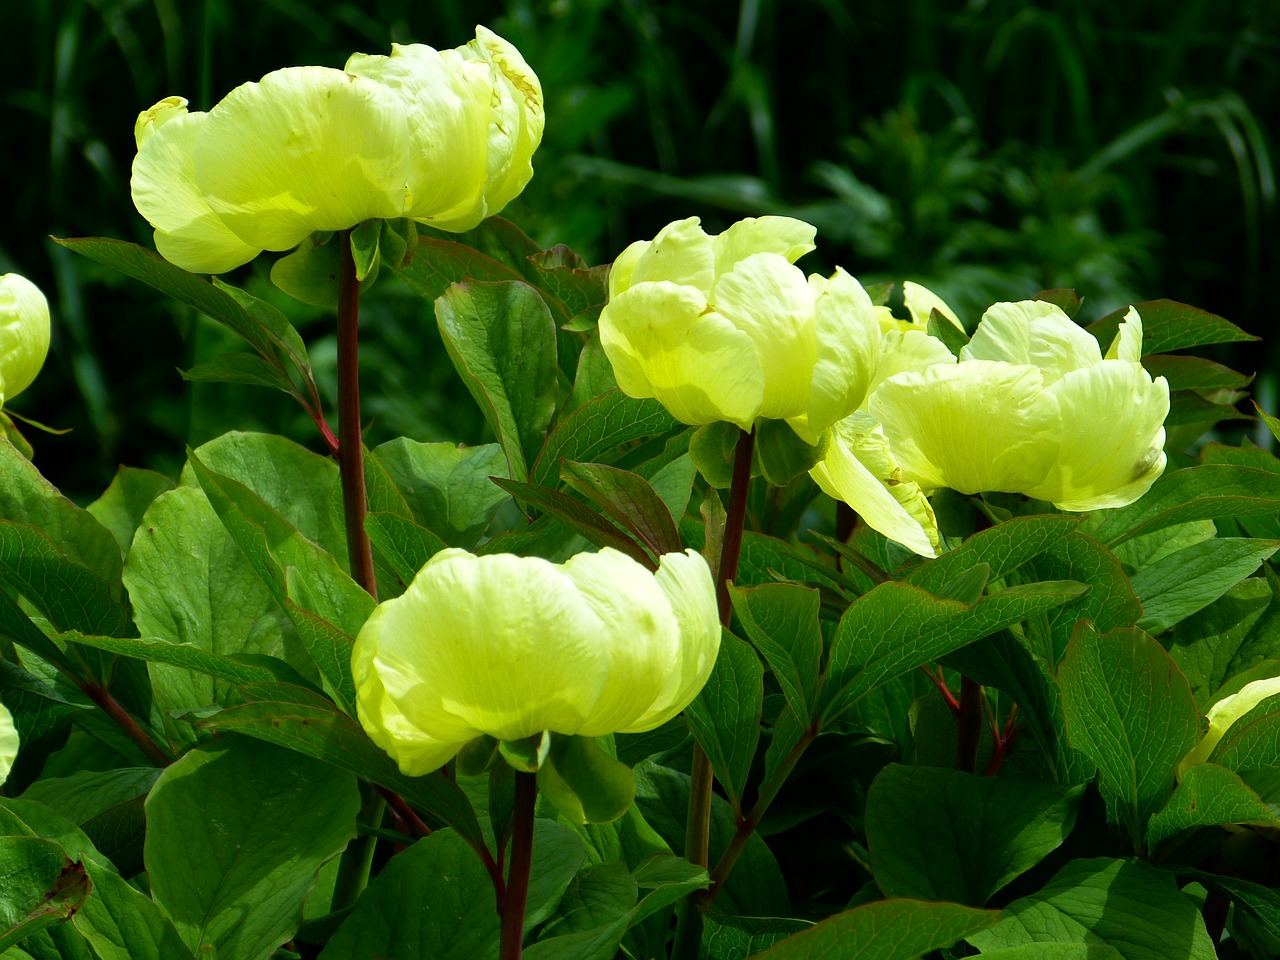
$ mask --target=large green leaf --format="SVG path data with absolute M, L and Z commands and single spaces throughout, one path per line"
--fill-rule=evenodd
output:
M 441 774 L 419 777 L 405 777 L 386 753 L 371 742 L 356 720 L 337 708 L 331 701 L 314 691 L 281 683 L 253 683 L 240 688 L 243 702 L 199 721 L 199 725 L 205 729 L 237 732 L 282 746 L 350 772 L 392 790 L 416 808 L 454 828 L 467 841 L 477 847 L 483 843 L 480 827 L 472 806 L 453 780 Z
M 98 499 L 86 507 L 87 512 L 107 528 L 118 543 L 122 555 L 126 560 L 135 534 L 148 507 L 157 496 L 173 488 L 173 482 L 161 474 L 153 471 L 121 466 L 107 489 Z
M 760 960 L 834 960 L 846 957 L 861 960 L 917 960 L 932 951 L 951 946 L 994 925 L 999 915 L 996 911 L 978 910 L 951 903 L 924 903 L 908 900 L 887 900 L 867 904 L 828 918 L 754 956 Z
M 601 464 L 566 461 L 561 462 L 561 476 L 568 485 L 585 496 L 608 516 L 627 530 L 656 557 L 681 550 L 679 534 L 669 509 L 648 481 L 634 473 Z
M 540 449 L 555 407 L 557 359 L 555 327 L 545 302 L 532 287 L 520 282 L 498 283 L 463 282 L 450 287 L 436 302 L 435 311 L 441 335 L 454 365 L 502 445 L 508 464 L 507 475 L 516 480 L 526 480 L 529 465 Z
M 49 840 L 30 836 L 0 836 L 0 950 L 18 943 L 42 929 L 66 921 L 84 903 L 92 887 L 83 865 L 73 863 L 61 846 Z
M 1059 847 L 1073 827 L 1083 788 L 995 777 L 981 777 L 955 770 L 889 764 L 877 776 L 868 792 L 865 819 L 868 847 L 877 885 L 886 896 L 984 906 L 993 894 Z
M 1171 634 L 1170 654 L 1188 679 L 1198 704 L 1205 711 L 1225 683 L 1249 669 L 1270 660 L 1280 660 L 1280 605 L 1275 596 L 1275 589 L 1270 577 L 1245 579 L 1230 589 L 1215 602 L 1182 620 Z
M 1164 649 L 1140 629 L 1119 629 L 1101 635 L 1087 623 L 1081 625 L 1069 646 L 1058 672 L 1067 735 L 1072 745 L 1099 766 L 1099 789 L 1106 800 L 1110 819 L 1125 829 L 1137 850 L 1145 849 L 1144 835 L 1149 817 L 1165 804 L 1173 790 L 1175 765 L 1199 740 L 1199 716 L 1188 683 Z
M 1045 886 L 1034 894 L 1016 901 L 1003 910 L 1000 922 L 990 930 L 968 936 L 969 942 L 984 952 L 1030 944 L 1054 943 L 1103 944 L 1113 947 L 1124 960 L 1215 960 L 1216 953 L 1194 901 L 1177 890 L 1171 874 L 1137 860 L 1080 859 L 1070 862 Z
M 882 584 L 853 603 L 844 614 L 833 639 L 824 683 L 822 716 L 828 723 L 861 697 L 888 680 L 936 660 L 984 636 L 1073 600 L 1087 588 L 1074 582 L 1035 583 L 983 596 L 971 606 L 957 600 L 942 599 L 911 584 L 892 582 Z
M 1141 318 L 1143 329 L 1143 354 L 1161 354 L 1174 350 L 1210 344 L 1252 341 L 1259 338 L 1246 332 L 1222 317 L 1196 307 L 1166 299 L 1161 299 L 1134 304 Z M 1093 322 L 1087 329 L 1097 337 L 1103 350 L 1108 349 L 1129 309 L 1127 305 Z
M 189 752 L 164 771 L 148 797 L 145 859 L 153 896 L 167 911 L 184 942 L 197 954 L 209 943 L 220 955 L 248 960 L 266 960 L 297 931 L 304 900 L 322 863 L 339 854 L 353 836 L 361 799 L 353 776 L 294 752 L 248 738 L 228 737 Z M 193 829 L 193 824 L 209 824 L 208 829 Z
M 791 584 L 768 584 L 749 588 L 730 588 L 734 608 L 750 640 L 765 659 L 792 709 L 804 725 L 808 724 L 817 701 L 819 687 L 818 677 L 823 651 L 823 640 L 819 620 L 820 596 L 817 591 Z
M 740 813 L 747 780 L 760 736 L 760 722 L 763 699 L 763 668 L 754 650 L 725 630 L 713 670 L 699 696 L 685 709 L 685 716 L 693 730 L 695 738 L 705 751 L 735 810 Z
M 1148 841 L 1153 850 L 1163 841 L 1185 830 L 1201 827 L 1247 823 L 1254 823 L 1280 827 L 1280 822 L 1258 795 L 1245 784 L 1235 772 L 1213 763 L 1202 763 L 1189 767 L 1165 806 L 1154 814 L 1149 824 Z
M 1185 548 L 1138 571 L 1131 580 L 1133 591 L 1142 602 L 1144 614 L 1138 625 L 1152 634 L 1161 633 L 1217 600 L 1238 583 L 1256 572 L 1260 564 L 1280 548 L 1280 541 L 1233 538 L 1206 540 Z
M 488 480 L 489 476 L 506 476 L 506 459 L 498 443 L 469 447 L 446 443 L 421 443 L 404 438 L 398 438 L 377 447 L 372 453 L 400 488 L 417 521 L 430 530 L 447 545 L 472 549 L 484 533 L 499 507 L 508 500 L 508 495 Z
M 943 597 L 945 587 L 966 571 L 985 563 L 990 569 L 990 580 L 1001 580 L 1027 562 L 1060 544 L 1079 524 L 1079 518 L 1061 515 L 1045 515 L 1016 518 L 993 526 L 970 537 L 961 546 L 918 568 L 907 578 L 909 583 Z
M 173 712 L 225 703 L 232 684 L 271 679 L 269 671 L 232 660 L 238 654 L 265 654 L 289 661 L 291 653 L 303 667 L 306 655 L 288 619 L 229 534 L 200 487 L 181 487 L 159 496 L 150 506 L 125 566 L 124 581 L 134 608 L 135 622 L 147 638 L 116 647 L 112 652 L 148 659 L 156 700 L 173 743 L 194 743 L 194 728 L 168 719 Z
M 561 460 L 605 462 L 610 458 L 603 456 L 618 447 L 636 440 L 661 436 L 676 426 L 676 421 L 656 400 L 631 398 L 614 388 L 576 407 L 556 424 L 530 469 L 529 478 L 532 482 L 545 485 L 557 482 Z

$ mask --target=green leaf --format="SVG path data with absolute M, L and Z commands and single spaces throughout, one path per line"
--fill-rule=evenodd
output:
M 737 917 L 707 912 L 703 917 L 704 927 L 703 942 L 707 960 L 737 960 L 744 957 L 754 957 L 762 951 L 813 925 L 810 921 L 780 918 Z
M 1067 864 L 1046 886 L 1006 907 L 998 924 L 985 932 L 967 936 L 970 943 L 983 952 L 1029 944 L 1054 943 L 1101 944 L 1113 947 L 1124 960 L 1215 960 L 1216 953 L 1194 902 L 1176 888 L 1172 875 L 1138 860 L 1078 859 Z
M 250 960 L 265 960 L 297 931 L 305 898 L 322 863 L 341 852 L 353 835 L 361 800 L 353 777 L 327 765 L 287 750 L 249 738 L 228 738 L 190 751 L 164 771 L 148 796 L 145 859 L 153 897 L 167 910 L 184 942 L 197 954 L 209 943 L 219 954 Z M 216 829 L 192 830 L 192 825 L 204 822 L 216 810 Z
M 189 960 L 192 956 L 161 907 L 149 897 L 135 889 L 119 875 L 91 864 L 87 867 L 93 886 L 92 895 L 72 919 L 72 924 L 90 945 L 100 960 Z
M 189 382 L 215 382 L 241 384 L 271 388 L 295 397 L 299 396 L 296 386 L 281 369 L 265 360 L 259 355 L 242 352 L 224 354 L 184 371 L 179 370 L 180 377 Z
M 1252 667 L 1271 659 L 1280 660 L 1280 603 L 1268 578 L 1248 578 L 1233 586 L 1218 600 L 1181 621 L 1171 636 L 1170 654 L 1188 679 L 1197 703 L 1206 710 L 1225 683 Z
M 790 912 L 785 881 L 775 859 L 767 846 L 757 833 L 753 833 L 715 901 L 717 908 L 737 915 L 770 916 L 785 915 Z M 689 802 L 689 776 L 645 759 L 634 768 L 637 786 L 636 804 L 645 819 L 674 850 L 683 850 Z M 730 805 L 718 796 L 713 795 L 710 831 L 710 859 L 713 864 L 724 851 L 736 833 L 737 824 Z
M 1144 838 L 1148 818 L 1165 804 L 1173 789 L 1176 764 L 1199 740 L 1199 717 L 1189 685 L 1165 650 L 1153 639 L 1138 629 L 1118 629 L 1102 635 L 1084 622 L 1071 641 L 1058 672 L 1067 735 L 1071 743 L 1099 767 L 1099 788 L 1107 803 L 1109 819 L 1125 828 L 1136 849 L 1145 850 Z
M 603 465 L 561 461 L 561 476 L 570 487 L 584 495 L 614 521 L 629 531 L 658 558 L 667 553 L 680 552 L 682 548 L 678 531 L 667 506 L 645 479 L 631 472 Z
M 755 424 L 756 434 L 754 454 L 759 473 L 772 485 L 782 487 L 807 472 L 824 457 L 829 441 L 829 435 L 825 435 L 817 445 L 811 445 L 802 440 L 786 421 L 761 418 Z
M 1260 702 L 1247 713 L 1231 724 L 1211 753 L 1210 761 L 1246 776 L 1251 771 L 1280 767 L 1280 696 L 1271 696 Z M 1267 801 L 1280 798 L 1264 796 Z
M 698 427 L 693 433 L 690 440 L 689 452 L 698 471 L 706 480 L 708 484 L 717 489 L 729 489 L 732 482 L 733 467 L 738 443 L 743 434 L 742 430 L 734 424 L 719 421 Z
M 520 772 L 533 773 L 539 770 L 546 760 L 550 750 L 552 737 L 549 731 L 544 730 L 540 733 L 516 740 L 499 740 L 498 745 L 499 753 L 513 769 Z
M 371 742 L 357 721 L 337 708 L 329 699 L 311 690 L 281 683 L 254 683 L 241 688 L 242 703 L 197 721 L 200 727 L 210 730 L 236 732 L 281 746 L 329 764 L 392 790 L 413 806 L 457 830 L 460 836 L 479 848 L 484 843 L 474 809 L 455 782 L 442 774 L 411 778 L 402 774 L 387 754 Z
M 476 853 L 454 832 L 442 829 L 404 849 L 372 880 L 354 908 L 320 954 L 321 960 L 367 960 L 374 957 L 429 957 L 435 960 L 493 960 L 497 955 L 499 920 L 489 875 Z
M 706 684 L 695 700 L 685 709 L 685 716 L 697 741 L 703 748 L 735 811 L 740 812 L 750 770 L 760 735 L 760 722 L 763 699 L 763 668 L 753 648 L 724 630 L 715 664 Z
M 1255 341 L 1259 338 L 1248 333 L 1221 317 L 1195 307 L 1169 300 L 1162 299 L 1133 304 L 1142 319 L 1144 354 L 1159 354 L 1174 350 L 1211 344 Z M 1104 353 L 1108 349 L 1130 307 L 1125 306 L 1097 320 L 1086 328 L 1097 338 Z
M 464 282 L 451 287 L 436 301 L 435 311 L 442 339 L 454 365 L 503 447 L 510 477 L 522 481 L 542 444 L 555 407 L 557 358 L 555 327 L 544 300 L 527 284 Z
M 1138 624 L 1152 634 L 1159 634 L 1222 597 L 1230 589 L 1254 573 L 1262 562 L 1280 548 L 1280 541 L 1233 538 L 1202 541 L 1164 558 L 1137 572 L 1131 579 L 1133 590 L 1142 603 L 1145 614 Z
M 81 641 L 113 653 L 148 660 L 157 704 L 173 743 L 194 743 L 194 729 L 169 719 L 173 713 L 226 702 L 232 685 L 273 678 L 266 669 L 237 662 L 231 658 L 244 653 L 263 654 L 309 666 L 297 636 L 266 586 L 248 563 L 200 488 L 182 487 L 163 494 L 150 505 L 125 567 L 124 581 L 133 603 L 135 622 L 147 637 L 114 643 L 90 639 Z
M 563 416 L 551 432 L 531 468 L 529 478 L 532 482 L 543 485 L 554 483 L 558 479 L 561 460 L 584 462 L 608 462 L 605 454 L 633 441 L 660 437 L 677 426 L 676 420 L 655 400 L 630 398 L 616 388 L 594 397 Z
M 581 326 L 594 308 L 596 316 L 608 299 L 608 279 L 610 265 L 591 267 L 567 246 L 559 244 L 552 248 L 527 258 L 527 262 L 533 266 L 541 280 L 540 286 L 548 291 Z
M 80 907 L 89 895 L 91 886 L 83 866 L 72 862 L 58 844 L 37 837 L 19 836 L 2 836 L 0 840 L 0 938 L 0 950 L 18 943 L 42 929 L 66 921 Z
M 867 841 L 877 885 L 886 896 L 984 906 L 991 896 L 1061 845 L 1073 827 L 1084 788 L 995 777 L 983 777 L 954 770 L 889 764 L 879 773 L 868 792 L 865 820 Z
M 889 900 L 867 904 L 828 918 L 756 955 L 752 960 L 833 960 L 837 957 L 855 957 L 859 960 L 917 960 L 932 951 L 947 947 L 993 926 L 999 916 L 999 912 L 978 910 L 950 903 L 923 903 L 907 900 Z
M 421 443 L 404 438 L 398 438 L 376 447 L 373 454 L 400 488 L 417 521 L 450 546 L 473 549 L 486 530 L 499 507 L 508 500 L 508 495 L 488 480 L 489 476 L 505 476 L 506 460 L 498 443 L 466 448 L 449 443 Z
M 576 499 L 553 488 L 493 477 L 494 482 L 517 499 L 550 514 L 581 536 L 600 547 L 609 547 L 619 550 L 651 570 L 656 569 L 656 562 L 646 552 L 643 546 L 632 537 Z
M 928 334 L 940 340 L 954 356 L 959 357 L 961 351 L 968 343 L 970 338 L 966 333 L 959 329 L 935 307 L 931 309 L 926 328 Z
M 1164 376 L 1172 389 L 1213 390 L 1233 390 L 1245 388 L 1254 380 L 1253 376 L 1240 373 L 1222 365 L 1201 357 L 1177 355 L 1158 355 L 1144 357 L 1143 365 L 1153 377 Z
M 1203 827 L 1255 822 L 1280 827 L 1280 823 L 1261 798 L 1232 771 L 1213 763 L 1191 765 L 1184 775 L 1166 805 L 1152 816 L 1148 831 L 1148 843 L 1153 850 L 1162 842 L 1184 830 Z
M 453 284 L 466 279 L 491 282 L 517 281 L 526 279 L 521 271 L 502 259 L 496 258 L 454 237 L 446 239 L 430 236 L 420 236 L 410 259 L 393 269 L 397 276 L 424 299 L 433 302 Z M 537 250 L 531 241 L 528 247 Z
M 730 592 L 735 610 L 749 639 L 763 657 L 780 685 L 792 709 L 804 725 L 808 725 L 818 698 L 818 677 L 823 651 L 823 639 L 819 623 L 820 597 L 818 591 L 792 584 L 769 584 L 750 588 L 731 587 Z
M 113 599 L 120 598 L 121 549 L 112 533 L 89 512 L 77 506 L 65 497 L 37 471 L 35 467 L 6 440 L 0 440 L 0 519 L 36 527 L 52 544 L 58 553 L 86 568 L 107 585 Z
M 331 310 L 337 309 L 342 250 L 341 242 L 334 242 L 335 234 L 328 232 L 314 232 L 308 236 L 291 252 L 275 261 L 271 266 L 270 279 L 280 290 L 302 303 Z
M 188 459 L 215 511 L 266 587 L 293 622 L 326 683 L 343 702 L 352 703 L 355 691 L 350 674 L 351 639 L 375 607 L 373 599 L 344 572 L 332 555 L 307 539 L 253 491 L 205 466 L 192 450 Z
M 608 823 L 618 820 L 632 804 L 636 788 L 631 769 L 604 751 L 595 738 L 558 735 L 553 735 L 548 759 L 537 768 L 539 790 L 569 823 Z
M 1202 871 L 1189 871 L 1190 876 L 1199 881 L 1208 888 L 1220 893 L 1232 901 L 1238 910 L 1243 910 L 1259 923 L 1268 935 L 1274 939 L 1280 940 L 1280 891 L 1241 879 L 1216 875 Z
M 1109 545 L 1114 545 L 1134 537 L 1190 521 L 1208 519 L 1216 520 L 1256 516 L 1270 516 L 1280 513 L 1280 474 L 1260 469 L 1226 464 L 1206 464 L 1201 466 L 1167 472 L 1156 482 L 1148 493 L 1129 506 L 1112 510 L 1095 511 L 1081 527 L 1081 531 Z
M 376 271 L 379 257 L 379 241 L 385 221 L 378 219 L 364 221 L 350 231 L 350 247 L 354 262 L 357 281 L 363 282 Z
M 134 536 L 148 507 L 154 499 L 174 486 L 170 479 L 153 471 L 121 466 L 105 492 L 95 501 L 87 506 L 86 510 L 111 533 L 116 540 L 123 558 L 127 559 Z
M 371 512 L 366 514 L 365 525 L 376 557 L 388 565 L 402 584 L 402 589 L 408 586 L 422 567 L 439 551 L 447 548 L 446 544 L 432 532 L 410 520 L 393 514 Z
M 943 590 L 967 570 L 985 563 L 990 569 L 989 578 L 994 581 L 1004 579 L 1024 564 L 1057 546 L 1076 529 L 1080 521 L 1077 517 L 1058 515 L 1043 515 L 1017 518 L 998 524 L 972 536 L 959 547 L 930 562 L 920 566 L 909 575 L 907 582 L 943 597 Z
M 1084 301 L 1074 289 L 1060 288 L 1042 290 L 1035 294 L 1032 299 L 1051 303 L 1059 307 L 1070 318 L 1075 319 Z
M 832 642 L 823 693 L 822 717 L 826 724 L 882 683 L 936 660 L 984 636 L 1061 605 L 1081 595 L 1085 586 L 1074 583 L 1035 583 L 985 596 L 972 607 L 958 601 L 941 599 L 911 584 L 892 582 L 881 584 L 851 604 L 841 619 Z

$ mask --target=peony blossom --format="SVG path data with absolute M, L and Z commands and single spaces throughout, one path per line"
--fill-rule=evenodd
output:
M 707 236 L 695 217 L 669 224 L 651 241 L 634 242 L 617 258 L 610 275 L 610 299 L 599 320 L 601 343 L 623 392 L 637 398 L 657 398 L 679 421 L 696 426 L 724 420 L 749 431 L 758 417 L 787 421 L 805 442 L 815 445 L 832 424 L 853 412 L 863 400 L 879 351 L 879 326 L 871 300 L 856 279 L 839 269 L 829 278 L 805 275 L 793 262 L 812 249 L 815 227 L 787 217 L 765 217 L 740 221 L 719 235 Z
M 1208 762 L 1214 750 L 1233 724 L 1245 716 L 1266 699 L 1280 695 L 1280 676 L 1252 681 L 1240 689 L 1237 693 L 1224 697 L 1212 706 L 1207 715 L 1209 723 L 1208 732 L 1180 763 L 1177 770 L 1180 778 L 1190 766 Z
M 19 736 L 13 721 L 12 716 L 4 705 L 0 702 L 0 785 L 4 784 L 18 755 L 19 745 Z
M 1142 319 L 1131 308 L 1105 358 L 1095 339 L 1051 303 L 1026 301 L 991 306 L 958 359 L 920 330 L 889 330 L 865 406 L 857 418 L 837 426 L 825 460 L 811 474 L 827 493 L 854 506 L 872 527 L 925 556 L 935 556 L 940 539 L 922 497 L 944 486 L 966 494 L 994 491 L 1021 493 L 1072 512 L 1124 506 L 1141 497 L 1164 471 L 1164 420 L 1169 410 L 1169 389 L 1164 378 L 1153 379 L 1141 365 Z
M 38 287 L 20 275 L 11 273 L 0 276 L 0 406 L 30 385 L 43 365 L 50 343 L 50 315 L 47 301 Z
M 515 198 L 532 176 L 531 158 L 541 139 L 544 121 L 539 80 L 513 46 L 484 27 L 477 27 L 475 40 L 457 49 L 438 51 L 426 45 L 393 45 L 391 56 L 352 55 L 343 70 L 312 66 L 283 68 L 235 89 L 207 113 L 189 113 L 182 97 L 168 97 L 140 115 L 134 130 L 138 147 L 131 184 L 135 206 L 154 227 L 157 250 L 169 261 L 192 272 L 218 273 L 247 262 L 264 250 L 289 251 L 313 232 L 344 230 L 370 219 L 404 217 L 448 231 L 468 230 Z
M 719 648 L 720 630 L 712 580 L 706 562 L 695 552 L 664 555 L 655 574 L 614 549 L 575 556 L 562 565 L 504 554 L 478 557 L 453 547 L 440 552 L 425 565 L 403 595 L 380 604 L 357 636 L 352 661 L 360 721 L 373 741 L 390 754 L 406 775 L 421 775 L 442 766 L 469 741 L 482 735 L 513 741 L 546 731 L 587 737 L 650 730 L 673 718 L 694 699 L 708 678 Z

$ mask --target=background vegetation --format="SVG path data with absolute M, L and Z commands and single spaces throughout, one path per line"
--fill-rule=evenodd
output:
M 0 271 L 22 271 L 48 291 L 56 316 L 54 348 L 46 373 L 14 407 L 71 434 L 36 438 L 37 464 L 67 494 L 86 500 L 99 494 L 120 462 L 176 473 L 184 449 L 234 427 L 271 429 L 309 443 L 313 431 L 288 405 L 224 385 L 184 385 L 176 373 L 228 347 L 218 329 L 152 292 L 54 246 L 46 236 L 106 235 L 149 243 L 149 231 L 127 194 L 134 116 L 164 95 L 180 93 L 205 110 L 235 85 L 281 66 L 308 63 L 340 66 L 351 51 L 383 52 L 393 40 L 455 47 L 483 21 L 517 44 L 543 80 L 549 121 L 533 184 L 506 213 L 542 245 L 564 242 L 598 263 L 675 218 L 698 214 L 712 232 L 743 215 L 786 212 L 807 218 L 821 229 L 812 270 L 839 263 L 866 281 L 911 277 L 932 284 L 973 323 L 984 305 L 1061 285 L 1086 295 L 1085 319 L 1131 301 L 1166 296 L 1203 306 L 1266 338 L 1266 351 L 1223 359 L 1265 375 L 1256 388 L 1264 405 L 1274 407 L 1277 348 L 1267 281 L 1277 273 L 1273 131 L 1262 122 L 1280 115 L 1280 6 L 1270 0 L 1155 2 L 980 0 L 704 0 L 690 5 L 648 0 L 365 0 L 49 0 L 0 5 L 0 123 L 5 134 L 6 215 L 0 225 Z M 371 444 L 394 435 L 479 442 L 483 427 L 442 352 L 433 319 L 387 280 L 367 302 L 364 365 Z M 332 389 L 332 345 L 328 322 L 278 298 L 308 334 L 325 388 Z M 269 297 L 264 263 L 233 279 Z

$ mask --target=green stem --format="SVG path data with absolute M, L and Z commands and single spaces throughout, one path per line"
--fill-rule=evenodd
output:
M 731 623 L 733 609 L 728 585 L 737 579 L 744 529 L 755 442 L 755 429 L 740 434 L 736 447 L 724 533 L 716 576 L 716 597 L 721 624 L 727 629 Z M 709 866 L 709 842 L 712 789 L 712 769 L 709 759 L 699 744 L 695 743 L 691 768 L 691 782 L 684 855 L 690 862 L 705 867 Z M 700 946 L 702 925 L 701 915 L 692 896 L 681 904 L 671 960 L 696 957 Z
M 957 735 L 956 742 L 956 768 L 961 771 L 971 773 L 975 770 L 980 739 L 980 734 L 983 715 L 983 694 L 982 687 L 970 678 L 962 676 L 959 710 L 956 714 Z
M 363 456 L 358 368 L 359 283 L 350 241 L 350 230 L 342 234 L 341 264 L 339 280 L 337 330 L 338 419 L 339 423 L 338 454 L 351 575 L 376 601 L 376 582 L 370 542 L 364 524 L 367 508 Z
M 505 893 L 500 907 L 501 917 L 501 930 L 499 960 L 518 960 L 521 956 L 524 927 L 524 918 L 531 868 L 535 805 L 537 788 L 535 773 L 516 772 L 516 778 L 510 862 Z
M 368 884 L 377 838 L 371 835 L 359 835 L 348 844 L 339 861 L 332 900 L 332 911 L 342 910 L 353 906 Z M 374 788 L 367 784 L 361 784 L 362 804 L 360 819 L 363 823 L 375 828 L 380 826 L 386 805 L 385 801 Z
M 763 784 L 754 805 L 746 818 L 740 822 L 734 836 L 712 871 L 710 888 L 696 895 L 702 904 L 706 904 L 717 895 L 749 839 L 756 829 L 779 791 L 807 748 L 819 734 L 819 725 L 815 722 L 802 736 L 767 783 Z
M 141 726 L 138 722 L 131 717 L 103 684 L 95 682 L 86 682 L 76 681 L 79 688 L 103 710 L 156 766 L 164 767 L 172 763 L 172 759 Z

